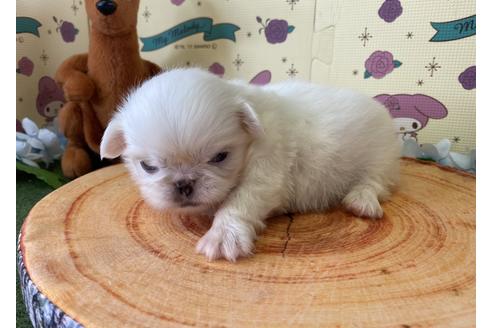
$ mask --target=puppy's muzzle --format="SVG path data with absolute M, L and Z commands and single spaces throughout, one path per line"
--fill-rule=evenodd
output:
M 175 183 L 175 188 L 177 193 L 181 195 L 186 197 L 190 197 L 192 194 L 195 181 L 193 180 L 180 180 Z

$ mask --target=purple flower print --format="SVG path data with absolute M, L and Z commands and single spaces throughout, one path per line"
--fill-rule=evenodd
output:
M 26 57 L 22 57 L 18 62 L 18 64 L 17 73 L 22 74 L 27 76 L 31 76 L 33 72 L 34 67 L 34 63 L 28 58 Z
M 394 68 L 393 60 L 393 56 L 390 52 L 384 51 L 375 51 L 365 62 L 365 68 L 374 78 L 379 79 L 392 72 Z
M 179 6 L 186 0 L 171 0 L 171 3 L 177 6 Z
M 381 6 L 378 12 L 379 16 L 385 21 L 389 23 L 390 23 L 396 20 L 402 13 L 403 9 L 399 0 L 385 0 L 385 1 Z
M 225 68 L 220 64 L 216 62 L 215 61 L 208 69 L 208 71 L 218 76 L 223 77 L 223 76 L 225 72 Z
M 380 79 L 393 71 L 397 67 L 401 66 L 402 62 L 393 59 L 393 55 L 387 51 L 374 51 L 370 56 L 365 62 L 366 71 L 364 75 L 364 78 L 374 77 L 376 79 Z
M 476 66 L 474 65 L 475 66 L 468 67 L 465 71 L 460 74 L 458 79 L 464 89 L 469 90 L 475 89 L 476 87 Z
M 74 42 L 75 38 L 79 31 L 80 30 L 76 29 L 73 23 L 61 20 L 62 19 L 59 20 L 55 17 L 53 15 L 53 19 L 58 25 L 58 26 L 55 31 L 60 32 L 60 33 L 64 42 Z
M 287 21 L 283 20 L 273 19 L 268 24 L 265 29 L 265 34 L 268 42 L 273 44 L 277 43 L 281 43 L 285 41 L 287 37 L 288 31 L 288 25 Z
M 73 42 L 78 31 L 74 26 L 72 23 L 68 22 L 64 21 L 66 22 L 63 22 L 60 28 L 60 32 L 64 41 L 67 42 Z
M 288 34 L 294 31 L 295 27 L 288 24 L 288 22 L 282 19 L 267 19 L 264 24 L 261 17 L 257 16 L 256 20 L 264 27 L 260 28 L 259 32 L 261 35 L 261 31 L 264 30 L 267 41 L 272 44 L 283 43 L 286 39 Z

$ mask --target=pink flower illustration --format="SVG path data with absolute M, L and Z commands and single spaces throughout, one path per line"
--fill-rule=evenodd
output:
M 366 71 L 363 78 L 373 77 L 377 79 L 381 79 L 382 78 L 393 71 L 397 67 L 401 66 L 401 62 L 393 59 L 393 55 L 387 51 L 374 51 L 370 56 L 365 62 Z

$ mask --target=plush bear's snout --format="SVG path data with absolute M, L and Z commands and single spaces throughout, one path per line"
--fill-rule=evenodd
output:
M 96 7 L 100 13 L 101 13 L 105 16 L 107 16 L 111 15 L 115 12 L 117 8 L 117 4 L 114 1 L 110 0 L 101 0 L 96 3 Z

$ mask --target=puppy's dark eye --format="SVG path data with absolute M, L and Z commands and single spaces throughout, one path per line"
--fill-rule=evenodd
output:
M 221 152 L 217 154 L 208 162 L 211 163 L 218 163 L 223 161 L 227 158 L 228 154 L 228 152 Z
M 415 122 L 413 122 L 412 126 L 415 130 L 416 129 L 418 128 L 418 124 Z
M 148 172 L 146 173 L 152 174 L 158 171 L 158 167 L 152 166 L 145 163 L 145 161 L 140 161 L 140 164 L 144 171 Z

